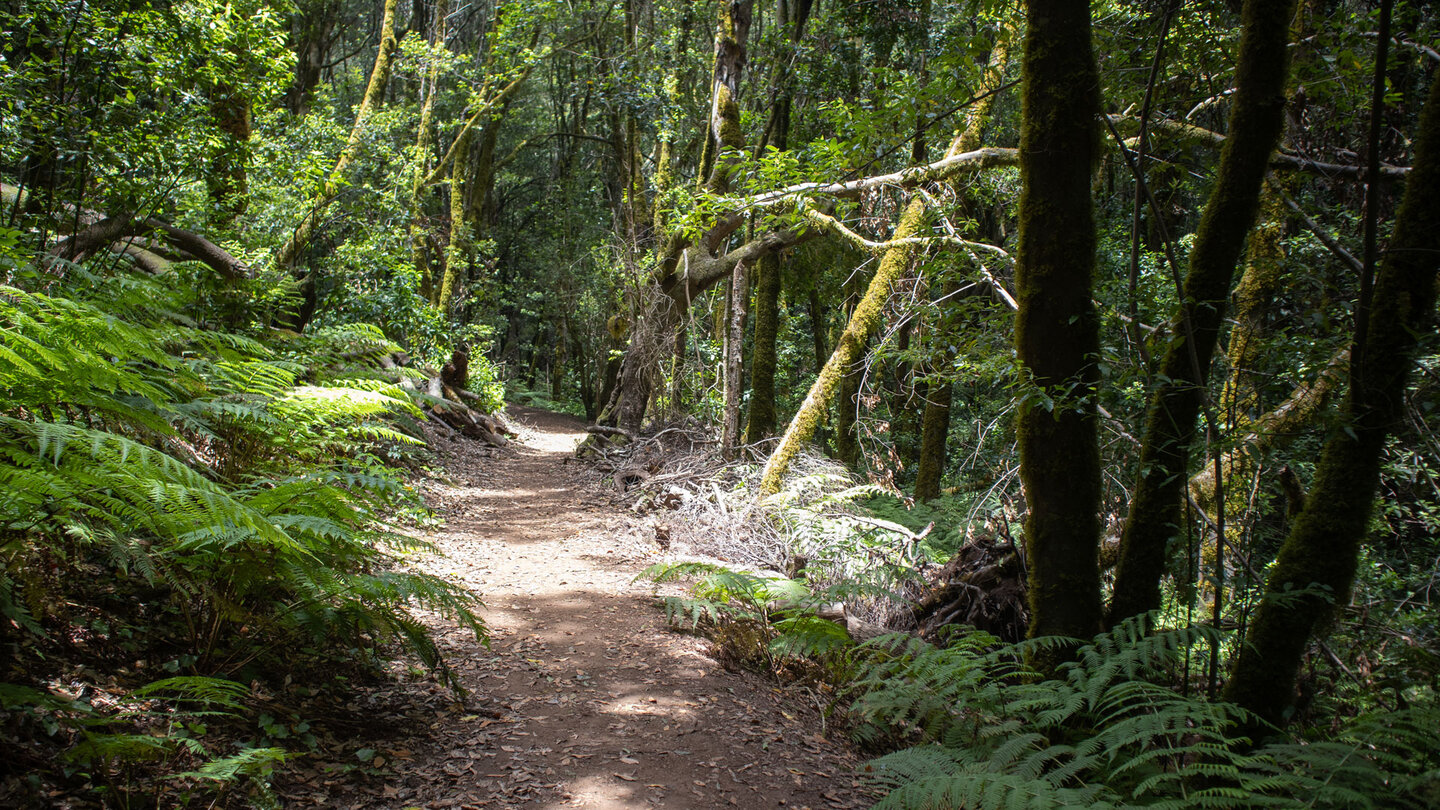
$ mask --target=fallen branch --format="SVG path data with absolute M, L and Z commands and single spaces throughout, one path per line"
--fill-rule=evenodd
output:
M 1270 159 L 1271 168 L 1298 171 L 1330 178 L 1364 181 L 1366 167 L 1316 161 L 1295 155 L 1276 152 Z M 1225 135 L 1191 124 L 1170 120 L 1151 121 L 1151 137 L 1161 133 L 1183 142 L 1219 149 L 1227 139 Z M 1392 181 L 1404 179 L 1411 171 L 1409 167 L 1382 166 L 1380 170 L 1380 178 Z M 1139 136 L 1124 140 L 1125 149 L 1134 150 L 1138 144 Z M 1128 116 L 1108 116 L 1110 123 L 1116 125 L 1131 120 Z
M 591 425 L 586 427 L 586 433 L 596 434 L 604 436 L 622 436 L 630 440 L 634 440 L 634 434 L 627 430 L 621 428 L 602 425 Z

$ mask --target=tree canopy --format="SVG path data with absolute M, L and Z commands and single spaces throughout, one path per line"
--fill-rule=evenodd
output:
M 1437 708 L 1440 473 L 1435 285 L 1440 264 L 1440 19 L 1433 4 L 1408 0 L 958 1 L 548 0 L 15 0 L 0 10 L 0 642 L 22 663 L 56 654 L 80 617 L 122 615 L 175 655 L 177 674 L 240 681 L 274 663 L 261 648 L 297 641 L 359 650 L 399 639 L 444 678 L 444 664 L 411 610 L 434 607 L 483 635 L 473 594 L 396 566 L 409 542 L 382 518 L 421 506 L 402 482 L 430 419 L 504 443 L 491 413 L 508 398 L 584 416 L 599 446 L 700 424 L 765 520 L 793 536 L 806 459 L 832 458 L 866 490 L 843 498 L 919 548 L 894 626 L 935 646 L 875 654 L 849 671 L 861 727 L 898 705 L 890 749 L 922 739 L 943 753 L 893 763 L 885 806 L 972 806 L 963 773 L 1024 774 L 1002 748 L 957 755 L 966 715 L 1011 717 L 1045 754 L 1130 710 L 1095 661 L 1170 646 L 1134 671 L 1176 700 L 1207 695 L 1195 733 L 1227 752 L 1213 774 L 1156 764 L 1155 784 L 1106 766 L 1083 772 L 1142 801 L 1242 784 L 1265 768 L 1295 773 L 1304 757 L 1258 747 L 1285 734 L 1351 740 L 1385 711 Z M 995 647 L 955 646 L 978 682 L 941 712 L 895 684 L 925 684 L 943 624 L 973 625 L 982 590 L 957 575 L 982 547 L 1020 594 Z M 1002 683 L 1079 682 L 1096 676 L 1088 704 L 1057 719 L 998 691 Z M 1059 803 L 1129 800 L 1077 790 L 1055 764 L 1037 766 Z M 139 613 L 108 605 L 95 573 L 144 598 Z M 771 564 L 794 579 L 813 555 L 799 539 Z M 1434 771 L 1395 795 L 1394 807 L 1435 798 Z

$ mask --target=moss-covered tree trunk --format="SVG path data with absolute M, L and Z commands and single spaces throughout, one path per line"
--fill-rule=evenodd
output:
M 755 266 L 755 311 L 751 366 L 751 394 L 749 402 L 744 440 L 746 444 L 757 443 L 773 434 L 777 419 L 774 382 L 777 363 L 777 351 L 776 344 L 779 326 L 779 303 L 781 288 L 781 260 L 779 255 L 771 254 L 762 258 Z
M 1098 562 L 1100 469 L 1094 395 L 1098 377 L 1098 320 L 1091 300 L 1096 240 L 1090 192 L 1092 168 L 1098 156 L 1099 77 L 1092 51 L 1089 3 L 1084 0 L 1028 0 L 1024 57 L 1020 154 L 1022 188 L 1018 212 L 1016 349 L 1027 390 L 1020 404 L 1017 427 L 1021 475 L 1029 512 L 1025 526 L 1032 636 L 1057 635 L 1087 638 L 1100 629 L 1102 616 Z
M 863 364 L 853 363 L 842 370 L 835 401 L 835 444 L 836 456 L 846 465 L 854 465 L 859 462 L 860 454 L 857 429 L 858 400 L 864 371 Z M 851 273 L 845 284 L 845 297 L 842 311 L 845 324 L 849 324 L 864 292 L 864 286 L 858 273 Z M 832 352 L 818 355 L 819 368 L 823 371 Z
M 921 437 L 913 496 L 921 502 L 939 497 L 941 480 L 946 464 L 946 446 L 950 423 L 950 411 L 953 401 L 953 386 L 948 374 L 956 353 L 947 349 L 942 354 L 942 368 L 939 374 L 932 373 L 921 424 Z M 961 135 L 959 150 L 964 153 L 978 148 L 997 96 L 989 95 L 972 106 L 964 131 Z M 1014 32 L 1013 25 L 1000 32 L 990 55 L 985 75 L 985 87 L 999 87 L 1009 61 L 1010 39 Z M 956 285 L 946 285 L 942 290 L 942 297 L 947 299 L 956 292 Z M 943 333 L 949 320 L 942 315 L 938 328 Z
M 1159 372 L 1162 382 L 1151 396 L 1140 455 L 1140 471 L 1122 538 L 1109 621 L 1114 622 L 1160 607 L 1160 585 L 1171 539 L 1178 537 L 1188 460 L 1235 269 L 1256 216 L 1260 192 L 1269 159 L 1278 142 L 1283 126 L 1289 26 L 1294 11 L 1294 0 L 1246 0 L 1242 17 L 1243 26 L 1229 126 L 1214 186 L 1197 231 L 1171 341 Z
M 374 115 L 382 105 L 398 46 L 394 29 L 397 0 L 385 0 L 380 28 L 380 39 L 376 56 L 363 98 L 356 112 L 354 124 L 334 166 L 317 194 L 310 200 L 307 211 L 288 238 L 275 252 L 272 262 L 276 268 L 293 271 L 302 252 L 314 237 L 330 206 L 338 196 L 343 187 L 345 175 L 360 151 L 364 133 Z
M 473 130 L 466 129 L 460 134 L 456 146 L 456 153 L 453 161 L 449 194 L 449 218 L 450 224 L 449 239 L 443 268 L 442 281 L 435 300 L 436 307 L 441 313 L 449 314 L 459 288 L 463 283 L 473 259 L 472 229 L 466 214 L 467 175 L 470 171 L 470 155 L 473 138 Z
M 855 463 L 859 454 L 854 438 L 854 397 L 858 395 L 859 365 L 866 345 L 879 327 L 883 306 L 892 286 L 907 270 L 915 251 L 915 244 L 904 242 L 918 235 L 925 218 L 925 202 L 918 194 L 906 205 L 890 237 L 890 241 L 899 243 L 884 252 L 878 270 L 854 308 L 833 352 L 827 360 L 764 469 L 760 490 L 763 495 L 779 492 L 781 479 L 798 451 L 815 433 L 838 390 L 841 394 L 836 423 L 836 441 L 838 456 L 848 463 Z M 990 107 L 987 99 L 979 113 L 972 113 L 971 122 L 977 122 L 973 134 L 969 127 L 951 141 L 944 157 L 950 158 L 965 152 L 971 135 L 977 141 Z
M 754 332 L 751 367 L 751 392 L 744 442 L 751 445 L 773 434 L 777 421 L 775 398 L 776 344 L 779 326 L 779 305 L 782 282 L 782 267 L 780 254 L 772 254 L 762 258 L 754 268 L 755 283 Z M 771 114 L 768 144 L 778 151 L 787 151 L 794 91 L 791 55 L 785 54 L 781 61 L 779 84 Z M 788 0 L 782 0 L 777 7 L 777 23 L 786 34 L 792 52 L 802 38 L 813 0 L 796 0 L 793 6 Z
M 434 104 L 438 89 L 440 53 L 444 48 L 448 28 L 449 0 L 437 0 L 434 6 L 434 25 L 430 27 L 434 38 L 430 41 L 431 61 L 421 84 L 421 106 L 415 146 L 417 164 L 411 190 L 411 220 L 409 226 L 412 259 L 420 284 L 420 293 L 433 304 L 438 291 L 435 276 L 434 257 L 429 248 L 429 234 L 424 222 L 425 192 L 425 179 L 429 173 L 435 143 L 434 130 Z
M 623 360 L 615 393 L 599 419 L 633 432 L 639 430 L 652 394 L 661 350 L 653 342 L 660 339 L 667 350 L 679 344 L 665 339 L 681 327 L 689 296 L 696 284 L 694 278 L 682 279 L 676 270 L 689 243 L 684 235 L 672 233 L 660 241 L 657 280 L 668 301 L 664 300 L 640 317 L 652 321 L 648 324 L 637 324 Z M 723 193 L 729 189 L 733 160 L 725 157 L 726 151 L 743 148 L 744 142 L 737 96 L 747 57 L 746 47 L 752 16 L 753 0 L 722 0 L 718 3 L 709 122 L 702 157 L 699 185 L 708 192 Z
M 1348 599 L 1377 491 L 1383 448 L 1392 428 L 1402 416 L 1406 382 L 1411 370 L 1418 337 L 1433 327 L 1437 275 L 1440 265 L 1440 133 L 1440 82 L 1433 82 L 1421 116 L 1413 166 L 1391 238 L 1374 285 L 1364 334 L 1357 334 L 1352 359 L 1350 384 L 1342 409 L 1342 420 L 1327 439 L 1304 507 L 1295 520 L 1267 580 L 1266 594 L 1250 627 L 1225 696 L 1273 724 L 1282 722 L 1293 699 L 1295 679 L 1309 639 L 1333 607 Z
M 295 4 L 297 13 L 291 18 L 290 43 L 296 57 L 294 80 L 286 93 L 285 106 L 295 115 L 302 116 L 308 113 L 315 89 L 329 60 L 328 47 L 334 39 L 333 30 L 340 11 L 340 4 L 334 0 L 304 0 Z
M 747 59 L 747 41 L 752 20 L 753 0 L 719 0 L 708 136 L 702 153 L 700 179 L 704 188 L 717 193 L 729 191 L 734 159 L 725 157 L 725 151 L 744 148 L 744 142 L 738 99 L 739 87 Z
M 1219 406 L 1224 414 L 1234 414 L 1234 436 L 1222 457 L 1223 480 L 1244 480 L 1255 468 L 1253 460 L 1288 445 L 1312 423 L 1341 387 L 1349 356 L 1348 349 L 1335 354 L 1313 379 L 1300 381 L 1283 401 L 1267 410 L 1261 396 L 1266 333 L 1276 297 L 1285 285 L 1283 237 L 1286 215 L 1279 189 L 1262 197 L 1262 222 L 1255 227 L 1248 238 L 1244 272 L 1233 294 L 1235 313 L 1226 348 L 1231 373 L 1222 390 Z M 1213 517 L 1217 516 L 1215 465 L 1205 464 L 1189 479 L 1189 496 Z M 1226 492 L 1226 514 L 1239 514 L 1248 496 L 1244 487 L 1229 487 Z
M 744 384 L 743 351 L 749 287 L 745 264 L 739 261 L 735 267 L 730 284 L 729 309 L 724 338 L 723 414 L 722 422 L 721 455 L 727 461 L 735 460 L 740 439 L 740 412 L 741 394 Z
M 934 376 L 930 382 L 921 428 L 921 441 L 913 497 L 918 501 L 929 501 L 941 495 L 941 480 L 946 464 L 946 439 L 949 431 L 953 392 L 952 380 L 942 372 Z M 947 352 L 945 356 L 953 360 L 954 354 Z
M 880 325 L 883 307 L 890 290 L 908 268 L 915 251 L 914 245 L 907 243 L 888 249 L 882 258 L 879 267 L 853 312 L 833 351 L 789 425 L 779 445 L 768 460 L 763 472 L 760 493 L 765 495 L 778 493 L 783 476 L 799 450 L 813 435 L 843 379 L 862 358 L 865 347 Z M 909 239 L 918 233 L 925 219 L 925 203 L 918 195 L 908 203 L 895 227 L 892 240 Z M 844 417 L 837 421 L 837 430 L 844 429 Z M 841 402 L 840 408 L 854 407 L 851 403 Z

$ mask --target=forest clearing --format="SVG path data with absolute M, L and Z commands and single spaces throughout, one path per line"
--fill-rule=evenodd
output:
M 160 807 L 1429 808 L 1440 806 L 1440 330 L 1440 14 L 1422 0 L 10 0 L 0 18 L 0 807 Z

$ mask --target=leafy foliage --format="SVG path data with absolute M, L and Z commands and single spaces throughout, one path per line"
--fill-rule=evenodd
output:
M 240 683 L 216 678 L 181 676 L 151 682 L 122 696 L 116 704 L 102 707 L 84 700 L 23 686 L 0 683 L 0 708 L 11 714 L 15 731 L 37 731 L 45 736 L 69 738 L 70 744 L 63 762 L 87 775 L 99 788 L 98 793 L 113 805 L 124 806 L 139 799 L 132 776 L 133 769 L 161 762 L 186 762 L 198 765 L 194 770 L 175 773 L 168 779 L 174 786 L 170 797 L 181 802 L 189 784 L 204 784 L 214 791 L 240 790 L 256 805 L 270 804 L 272 799 L 267 782 L 273 769 L 292 755 L 277 747 L 246 746 L 227 754 L 205 745 L 203 739 L 207 723 L 240 715 L 251 691 Z M 167 795 L 163 787 L 156 797 Z
M 1233 737 L 1244 718 L 1242 709 L 1172 688 L 1185 658 L 1196 647 L 1220 642 L 1215 633 L 1201 628 L 1142 634 L 1143 622 L 1132 620 L 1084 645 L 1048 680 L 1024 664 L 1036 652 L 1074 644 L 1066 639 L 1040 638 L 1008 646 L 980 633 L 962 633 L 948 645 L 936 646 L 905 636 L 881 637 L 852 652 L 856 671 L 854 711 L 861 739 L 873 744 L 908 742 L 911 746 L 872 761 L 865 769 L 885 794 L 878 808 L 1221 807 L 1428 807 L 1440 786 L 1434 769 L 1440 755 L 1431 731 L 1440 714 L 1432 704 L 1357 718 L 1326 741 L 1290 740 L 1253 749 Z
M 809 658 L 823 659 L 851 644 L 849 636 L 839 625 L 816 616 L 816 611 L 833 599 L 834 593 L 812 591 L 804 582 L 777 574 L 740 571 L 711 563 L 684 562 L 652 565 L 636 576 L 658 584 L 696 578 L 689 597 L 664 597 L 663 604 L 669 622 L 695 629 L 704 627 L 725 653 L 743 663 L 752 663 L 767 672 L 775 672 L 787 664 Z
M 276 340 L 197 329 L 165 311 L 129 312 L 124 298 L 136 293 L 166 298 L 165 280 L 120 275 L 82 300 L 0 286 L 0 386 L 9 394 L 0 414 L 0 561 L 0 642 L 33 661 L 61 643 L 103 657 L 117 645 L 185 676 L 157 682 L 130 694 L 135 701 L 165 698 L 235 712 L 249 691 L 210 675 L 247 679 L 304 664 L 294 651 L 365 663 L 396 641 L 449 681 L 446 664 L 412 607 L 440 612 L 483 637 L 475 595 L 455 584 L 408 568 L 405 557 L 426 547 L 391 526 L 386 516 L 419 506 L 386 458 L 417 443 L 396 420 L 420 416 L 406 392 L 372 363 L 397 348 L 372 327 L 354 326 Z M 118 731 L 139 718 L 122 712 L 94 720 L 73 702 L 62 705 L 38 690 L 7 691 L 13 704 L 57 713 L 77 735 L 70 756 L 85 764 L 161 760 L 193 740 Z M 267 772 L 284 758 L 283 752 L 255 750 L 207 760 L 187 777 L 218 785 Z

